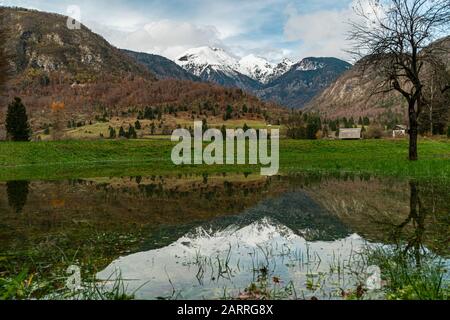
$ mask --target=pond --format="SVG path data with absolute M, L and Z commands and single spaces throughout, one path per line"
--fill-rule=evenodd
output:
M 401 242 L 418 252 L 424 248 L 449 262 L 450 185 L 431 181 L 405 181 L 347 174 L 327 175 L 316 173 L 271 177 L 243 174 L 204 175 L 103 178 L 62 181 L 13 181 L 0 184 L 0 276 L 19 272 L 24 268 L 46 275 L 63 277 L 68 264 L 81 266 L 83 275 L 90 274 L 107 286 L 113 286 L 120 278 L 127 292 L 139 299 L 255 299 L 267 297 L 285 299 L 342 299 L 344 293 L 355 288 L 367 279 L 366 265 L 361 254 L 367 247 L 376 244 L 393 246 Z

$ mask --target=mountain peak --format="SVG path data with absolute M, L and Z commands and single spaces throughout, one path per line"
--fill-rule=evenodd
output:
M 326 64 L 322 61 L 319 60 L 321 59 L 311 58 L 313 57 L 309 57 L 302 60 L 296 65 L 296 69 L 299 71 L 315 71 L 324 68 Z
M 269 82 L 272 78 L 273 73 L 275 66 L 264 58 L 251 54 L 242 58 L 239 62 L 239 71 L 244 74 L 252 78 L 265 84 Z
M 194 73 L 195 75 L 200 76 L 205 69 L 210 66 L 221 69 L 224 71 L 229 71 L 229 69 L 233 69 L 239 64 L 236 58 L 221 48 L 204 46 L 203 47 L 193 48 L 188 50 L 182 55 L 176 59 L 176 63 Z

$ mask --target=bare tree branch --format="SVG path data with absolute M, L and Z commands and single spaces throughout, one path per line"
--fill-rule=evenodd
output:
M 431 44 L 450 30 L 450 0 L 369 0 L 363 1 L 359 0 L 354 8 L 359 19 L 350 23 L 352 30 L 349 35 L 349 40 L 353 42 L 351 53 L 360 60 L 359 64 L 364 71 L 370 69 L 376 68 L 383 83 L 382 92 L 394 90 L 400 93 L 407 102 L 410 127 L 410 160 L 417 160 L 417 143 L 418 119 L 424 107 L 428 102 L 424 92 L 427 81 L 427 74 L 432 70 L 442 69 L 442 63 L 438 54 L 447 48 Z

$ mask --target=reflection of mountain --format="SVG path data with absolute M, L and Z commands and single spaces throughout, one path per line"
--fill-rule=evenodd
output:
M 344 238 L 348 236 L 352 233 L 338 218 L 316 202 L 303 192 L 288 192 L 280 196 L 264 200 L 252 208 L 248 209 L 236 216 L 224 216 L 206 224 L 192 224 L 181 226 L 170 227 L 161 231 L 161 233 L 154 234 L 146 240 L 142 250 L 151 250 L 162 246 L 161 239 L 164 234 L 165 246 L 175 241 L 186 234 L 191 230 L 200 227 L 210 233 L 215 233 L 232 228 L 244 228 L 255 223 L 255 222 L 267 219 L 290 230 L 296 235 L 301 237 L 309 241 L 331 241 Z
M 255 272 L 264 267 L 272 274 L 286 282 L 293 281 L 299 286 L 306 282 L 309 267 L 316 272 L 328 272 L 334 256 L 343 259 L 351 259 L 352 252 L 363 246 L 365 241 L 355 234 L 339 240 L 324 242 L 310 242 L 283 225 L 271 219 L 262 219 L 244 223 L 242 218 L 241 224 L 232 224 L 219 230 L 213 230 L 208 225 L 197 228 L 164 247 L 147 250 L 119 258 L 98 274 L 98 279 L 114 279 L 118 273 L 125 279 L 134 279 L 126 283 L 128 290 L 136 293 L 138 298 L 148 299 L 171 296 L 173 290 L 172 285 L 178 291 L 179 297 L 188 299 L 219 298 L 223 297 L 223 288 L 227 288 L 228 294 L 235 296 L 255 280 Z M 252 220 L 269 208 L 274 209 L 274 203 L 261 205 L 244 215 L 247 219 L 250 215 Z M 326 298 L 329 288 L 335 285 L 337 279 L 330 276 L 323 282 L 320 294 L 325 294 L 320 298 Z M 313 291 L 305 294 L 319 295 Z M 218 224 L 214 223 L 210 226 L 217 228 Z

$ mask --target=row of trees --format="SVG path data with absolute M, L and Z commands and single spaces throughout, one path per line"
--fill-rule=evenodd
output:
M 319 137 L 319 133 L 322 129 L 322 121 L 320 117 L 316 115 L 309 115 L 305 113 L 299 112 L 292 112 L 288 118 L 285 122 L 287 137 L 294 139 L 309 139 L 314 140 Z
M 287 137 L 294 139 L 316 139 L 326 137 L 332 132 L 339 133 L 339 129 L 343 127 L 347 128 L 352 127 L 353 119 L 347 120 L 346 118 L 334 120 L 322 120 L 319 115 L 299 112 L 292 112 L 284 124 L 287 130 Z M 14 141 L 29 141 L 31 137 L 31 129 L 28 120 L 26 109 L 20 98 L 15 98 L 13 102 L 9 104 L 6 119 L 6 127 L 8 138 Z M 118 138 L 137 139 L 137 134 L 136 130 L 142 130 L 142 125 L 138 119 L 134 125 L 130 125 L 127 131 L 121 126 L 118 133 L 115 128 L 109 127 L 109 138 L 112 139 Z M 383 133 L 382 126 L 375 123 L 369 129 L 371 137 L 378 138 L 382 137 Z M 365 133 L 365 124 L 370 124 L 370 120 L 365 118 L 357 122 L 362 124 L 362 129 Z M 205 132 L 209 128 L 206 118 L 203 121 L 203 128 Z M 52 129 L 55 135 L 59 135 L 58 126 L 54 124 Z M 61 110 L 61 105 L 53 104 L 52 108 L 56 110 Z M 156 128 L 152 122 L 151 130 L 153 135 Z M 450 138 L 450 127 L 448 127 L 446 133 Z M 243 129 L 245 131 L 250 128 L 245 124 Z M 221 130 L 225 131 L 226 127 L 224 125 Z M 76 124 L 69 122 L 71 126 Z M 56 119 L 61 119 L 57 115 Z M 47 127 L 48 133 L 51 133 Z
M 130 125 L 127 132 L 122 126 L 121 126 L 118 133 L 117 133 L 116 129 L 110 126 L 108 130 L 109 130 L 109 138 L 112 139 L 120 138 L 131 139 L 137 139 L 137 133 L 135 127 L 134 127 L 131 125 Z

